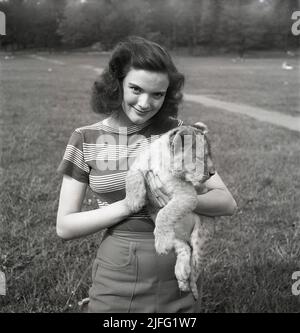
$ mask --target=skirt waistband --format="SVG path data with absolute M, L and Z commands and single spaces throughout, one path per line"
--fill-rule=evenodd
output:
M 153 231 L 134 232 L 132 231 L 114 230 L 107 229 L 105 236 L 111 236 L 126 239 L 130 241 L 134 241 L 138 240 L 147 239 L 153 240 L 154 238 L 154 236 Z

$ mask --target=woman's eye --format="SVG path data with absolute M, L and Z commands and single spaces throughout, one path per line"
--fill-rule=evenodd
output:
M 159 99 L 163 97 L 165 95 L 162 93 L 154 93 L 154 98 Z
M 135 93 L 136 94 L 141 92 L 141 89 L 137 87 L 130 87 L 134 94 Z

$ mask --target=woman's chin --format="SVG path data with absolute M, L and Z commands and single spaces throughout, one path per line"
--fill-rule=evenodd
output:
M 148 120 L 146 119 L 141 118 L 137 118 L 131 121 L 133 122 L 133 123 L 137 125 L 140 125 L 146 122 Z
M 134 114 L 132 115 L 131 115 L 128 117 L 132 123 L 135 123 L 133 124 L 139 125 L 145 123 L 148 119 L 148 117 L 138 116 L 140 115 Z

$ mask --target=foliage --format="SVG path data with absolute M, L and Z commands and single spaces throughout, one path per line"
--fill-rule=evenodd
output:
M 34 47 L 46 48 L 50 49 L 58 46 L 60 42 L 60 38 L 57 32 L 57 27 L 62 16 L 65 5 L 65 0 L 49 0 L 39 1 L 35 0 L 31 1 L 21 0 L 8 0 L 10 1 L 0 3 L 0 10 L 6 14 L 7 29 L 6 36 L 0 39 L 0 46 L 8 48 L 13 50 Z
M 108 50 L 120 40 L 129 35 L 140 35 L 161 43 L 169 48 L 188 47 L 191 54 L 196 54 L 200 49 L 232 51 L 237 51 L 241 57 L 249 49 L 269 49 L 274 48 L 287 50 L 297 48 L 300 40 L 291 34 L 292 23 L 291 16 L 292 12 L 300 9 L 299 0 L 289 0 L 285 1 L 275 0 L 187 0 L 183 1 L 177 0 L 88 0 L 84 2 L 79 0 L 8 0 L 0 3 L 0 9 L 7 14 L 7 36 L 1 37 L 0 46 L 13 49 L 38 47 L 43 48 L 53 48 L 61 46 L 84 47 L 100 43 L 103 49 Z

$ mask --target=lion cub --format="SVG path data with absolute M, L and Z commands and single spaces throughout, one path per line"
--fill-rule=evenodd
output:
M 208 230 L 197 214 L 193 213 L 197 205 L 197 194 L 205 191 L 204 182 L 214 173 L 209 144 L 206 136 L 207 128 L 203 123 L 197 123 L 192 126 L 181 126 L 171 130 L 150 144 L 148 148 L 137 156 L 129 170 L 126 179 L 126 202 L 133 213 L 138 212 L 145 204 L 150 213 L 157 211 L 156 202 L 146 185 L 145 176 L 150 170 L 159 177 L 164 185 L 164 190 L 171 199 L 163 208 L 159 210 L 156 217 L 154 233 L 155 239 L 155 247 L 158 254 L 165 254 L 174 249 L 177 257 L 175 268 L 175 274 L 179 287 L 183 291 L 191 290 L 195 298 L 199 297 L 196 283 L 200 273 L 203 246 L 208 234 Z

